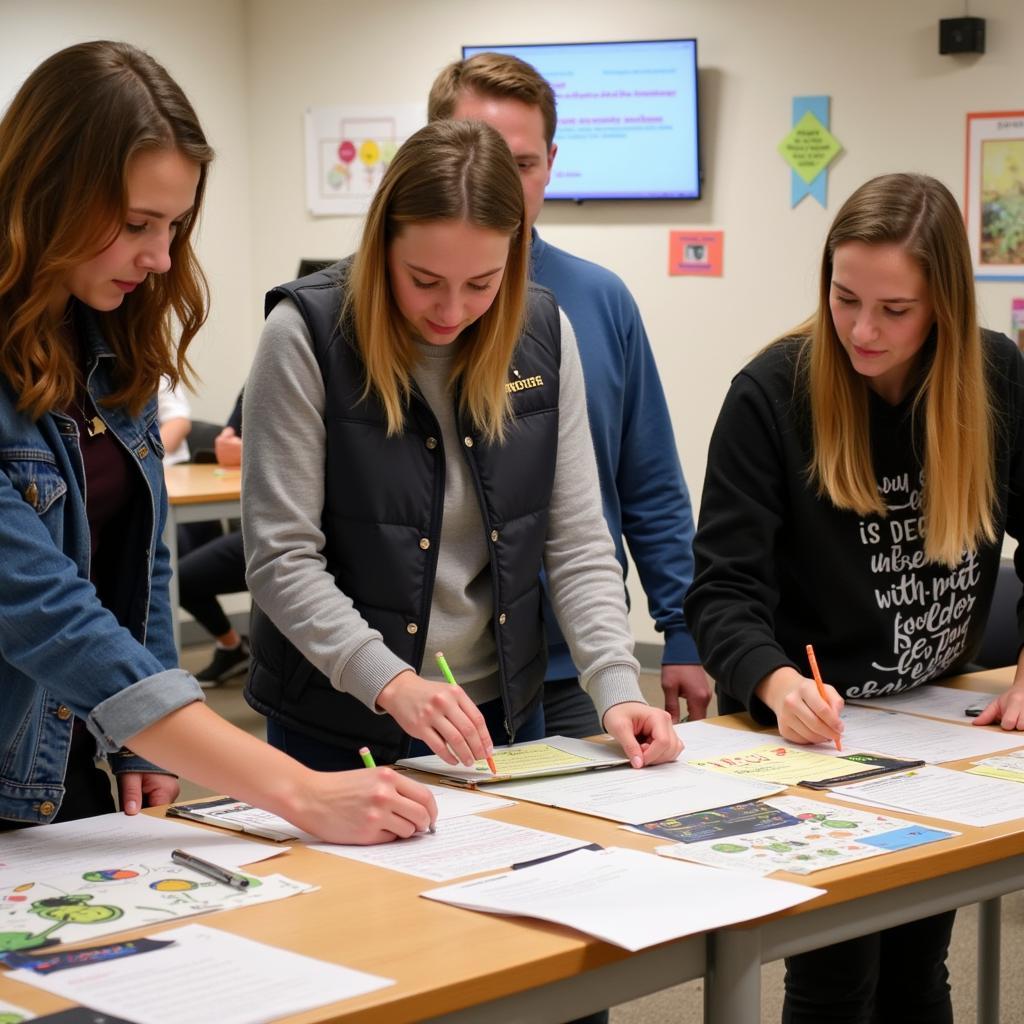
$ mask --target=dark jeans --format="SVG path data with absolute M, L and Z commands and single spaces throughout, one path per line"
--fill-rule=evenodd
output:
M 956 911 L 951 911 L 786 959 L 786 995 L 782 1018 L 784 1024 L 953 1024 L 946 958 Z
M 582 688 L 576 676 L 567 679 L 549 680 L 544 683 L 544 704 L 545 736 L 561 735 L 576 738 L 587 738 L 604 732 L 592 700 Z
M 215 638 L 231 630 L 231 624 L 217 600 L 217 595 L 246 591 L 245 562 L 241 531 L 219 534 L 179 558 L 179 603 Z
M 364 767 L 357 751 L 320 740 L 294 729 L 289 728 L 272 719 L 267 720 L 267 738 L 269 743 L 314 770 L 325 771 L 349 770 Z M 504 708 L 499 698 L 479 705 L 495 745 L 507 744 L 508 736 L 504 726 Z M 544 736 L 543 708 L 539 705 L 532 716 L 517 730 L 515 738 L 516 742 L 540 739 Z M 413 739 L 409 756 L 422 756 L 433 753 L 423 742 Z

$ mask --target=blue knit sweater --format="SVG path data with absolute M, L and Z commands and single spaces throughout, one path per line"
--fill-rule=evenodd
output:
M 664 664 L 697 664 L 700 660 L 683 614 L 683 598 L 693 577 L 692 543 L 694 531 L 692 508 L 677 453 L 669 412 L 657 368 L 637 305 L 625 284 L 613 272 L 546 243 L 533 231 L 531 279 L 552 291 L 575 329 L 583 366 L 591 431 L 595 447 L 605 516 L 625 575 L 626 569 L 625 543 L 638 570 L 657 630 L 665 634 Z M 549 606 L 546 611 L 549 646 L 548 680 L 578 675 Z

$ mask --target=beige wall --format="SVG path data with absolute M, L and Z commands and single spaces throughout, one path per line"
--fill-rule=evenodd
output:
M 250 361 L 259 320 L 252 290 L 249 178 L 249 143 L 245 5 L 243 0 L 175 0 L 175 4 L 118 0 L 0 0 L 0 110 L 5 107 L 24 78 L 43 58 L 66 45 L 90 39 L 124 39 L 147 50 L 166 67 L 188 94 L 218 155 L 210 175 L 206 207 L 200 223 L 198 250 L 214 298 L 207 326 L 193 343 L 189 354 L 202 379 L 193 407 L 195 417 L 221 422 L 228 416 Z
M 680 455 L 696 502 L 699 497 L 708 438 L 730 377 L 753 351 L 811 310 L 820 243 L 839 202 L 867 177 L 890 170 L 919 170 L 937 175 L 962 197 L 965 113 L 975 110 L 1024 108 L 1024 6 L 1017 0 L 989 0 L 974 12 L 987 18 L 988 52 L 982 56 L 938 56 L 937 19 L 963 15 L 961 0 L 688 0 L 520 0 L 510 5 L 464 0 L 212 0 L 167 5 L 103 2 L 60 3 L 0 1 L 0 96 L 5 96 L 41 56 L 70 40 L 107 33 L 140 43 L 166 64 L 188 90 L 219 153 L 200 247 L 214 287 L 215 313 L 195 352 L 208 389 L 195 403 L 200 414 L 216 419 L 229 406 L 256 343 L 263 290 L 293 274 L 299 258 L 342 255 L 353 249 L 360 225 L 356 218 L 312 218 L 304 208 L 302 113 L 308 105 L 421 101 L 437 69 L 459 55 L 461 45 L 691 36 L 698 37 L 705 197 L 697 202 L 550 204 L 539 222 L 546 239 L 617 270 L 640 302 L 670 401 Z M 790 127 L 793 95 L 831 95 L 832 129 L 845 148 L 831 169 L 828 211 L 811 199 L 789 209 L 789 171 L 775 149 Z M 718 281 L 667 277 L 667 230 L 691 226 L 725 229 L 725 275 Z M 1023 283 L 979 285 L 985 324 L 1006 331 L 1011 296 L 1024 294 Z M 639 640 L 657 639 L 644 613 L 633 610 L 634 627 Z

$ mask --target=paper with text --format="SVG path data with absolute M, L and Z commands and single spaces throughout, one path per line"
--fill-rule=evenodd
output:
M 100 962 L 43 976 L 25 969 L 12 972 L 8 977 L 111 1014 L 121 1014 L 141 1024 L 180 1024 L 187 1021 L 215 1021 L 219 1024 L 259 1024 L 390 986 L 394 981 L 305 956 L 205 926 L 194 924 L 163 931 L 158 937 L 174 940 L 172 945 L 138 956 Z
M 419 833 L 409 838 L 374 846 L 350 846 L 331 844 L 313 844 L 311 848 L 376 866 L 437 881 L 441 881 L 508 867 L 514 864 L 585 846 L 585 841 L 514 825 L 492 819 L 470 815 L 447 820 L 434 834 Z
M 979 762 L 973 767 L 968 769 L 968 773 L 1016 782 L 1024 782 L 1024 750 L 1000 756 L 991 757 Z
M 719 758 L 690 762 L 696 767 L 727 774 L 739 778 L 759 780 L 786 786 L 793 786 L 805 781 L 810 782 L 858 774 L 864 771 L 864 765 L 807 748 L 771 743 Z
M 966 708 L 987 703 L 996 698 L 996 694 L 979 692 L 932 684 L 925 684 L 908 691 L 871 700 L 856 700 L 849 703 L 891 711 L 928 716 L 963 723 L 970 722 L 965 715 Z
M 986 826 L 1024 818 L 1024 788 L 1014 782 L 999 779 L 982 777 L 931 765 L 912 771 L 851 784 L 843 787 L 836 795 L 843 799 L 860 800 L 876 805 L 882 805 L 925 816 L 967 825 Z
M 754 780 L 740 779 L 701 770 L 686 764 L 676 762 L 651 766 L 640 769 L 618 768 L 590 774 L 501 784 L 489 788 L 489 792 L 626 823 L 652 820 L 747 801 L 780 792 L 784 786 Z
M 509 873 L 423 892 L 424 897 L 468 909 L 536 918 L 565 925 L 632 951 L 670 940 L 771 914 L 814 898 L 825 890 L 667 860 L 637 851 L 612 847 L 601 851 L 581 850 L 539 865 Z

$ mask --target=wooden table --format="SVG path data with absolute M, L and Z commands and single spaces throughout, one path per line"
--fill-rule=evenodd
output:
M 804 876 L 778 876 L 829 890 L 818 899 L 757 922 L 688 937 L 634 954 L 553 924 L 466 911 L 417 897 L 435 883 L 301 848 L 246 869 L 259 874 L 276 872 L 321 886 L 318 893 L 216 915 L 204 923 L 270 944 L 397 980 L 395 986 L 287 1018 L 288 1024 L 397 1024 L 428 1019 L 457 1024 L 477 1022 L 554 1024 L 705 975 L 705 1019 L 711 1024 L 744 1024 L 760 1020 L 760 963 L 972 902 L 983 903 L 979 942 L 979 1023 L 998 1021 L 999 896 L 1024 887 L 1024 821 L 986 828 L 953 825 L 960 837 Z M 651 850 L 664 840 L 623 832 L 614 822 L 522 803 L 490 814 L 501 819 L 598 843 Z M 10 983 L 0 976 L 0 997 L 40 1012 L 68 1005 L 57 997 Z M 1009 669 L 962 678 L 958 685 L 979 690 L 996 690 L 1010 679 Z M 754 728 L 744 715 L 716 720 L 741 730 Z M 678 901 L 680 915 L 686 917 L 687 892 L 665 893 Z M 893 810 L 894 817 L 915 818 Z
M 180 638 L 177 527 L 180 524 L 234 518 L 240 517 L 240 495 L 241 473 L 239 468 L 225 468 L 212 464 L 181 463 L 164 469 L 168 498 L 168 511 L 164 532 L 164 540 L 170 553 L 170 601 L 175 645 L 180 655 Z

